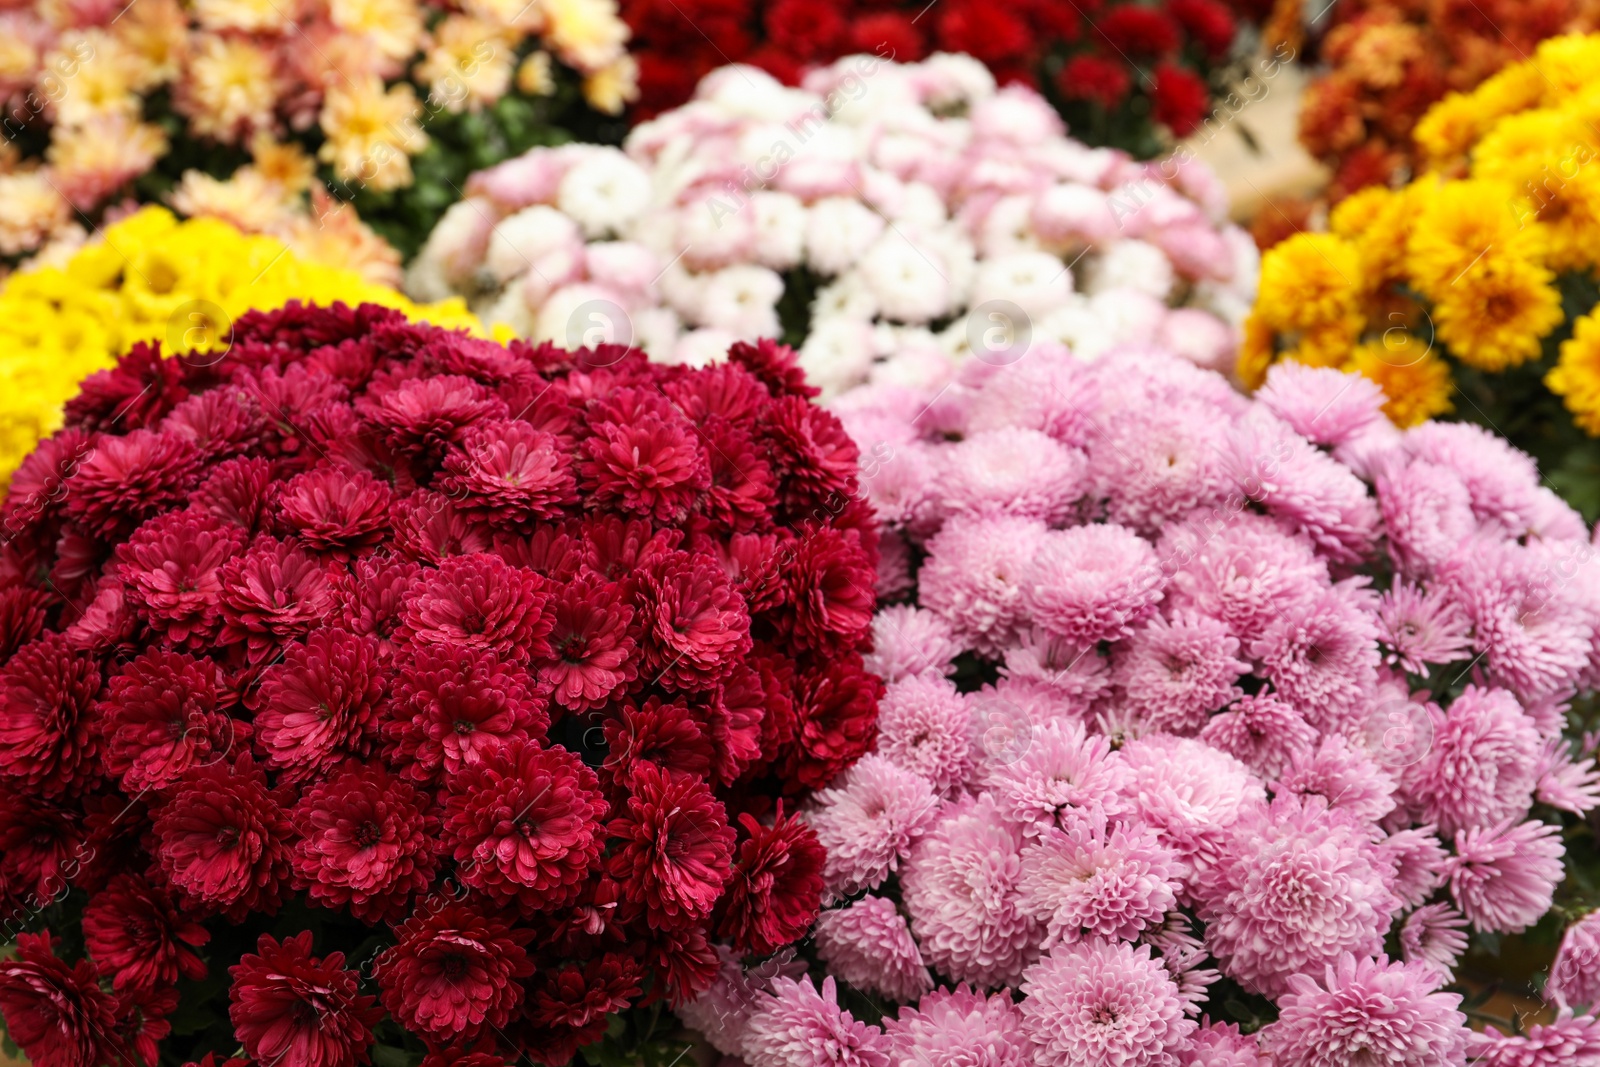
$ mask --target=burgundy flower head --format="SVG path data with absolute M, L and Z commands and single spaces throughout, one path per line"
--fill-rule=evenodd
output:
M 4 1012 L 8 1035 L 38 1067 L 87 1067 L 108 1062 L 119 1062 L 126 1054 L 116 1035 L 116 1005 L 114 999 L 100 989 L 95 965 L 86 959 L 70 965 L 53 955 L 51 934 L 23 934 L 17 937 L 17 957 L 0 962 L 0 1012 Z
M 311 955 L 312 934 L 309 930 L 280 942 L 267 934 L 260 936 L 256 954 L 247 954 L 228 971 L 232 977 L 229 1014 L 241 1044 L 255 1061 L 297 1067 L 349 1067 L 370 1062 L 371 1028 L 383 1015 L 373 996 L 358 994 L 357 973 L 344 968 L 345 954 L 335 951 L 321 958 Z
M 520 980 L 531 976 L 535 969 L 524 947 L 534 934 L 532 929 L 513 929 L 470 903 L 448 899 L 422 901 L 416 913 L 394 929 L 398 943 L 378 956 L 376 971 L 385 1007 L 409 1029 L 433 1043 L 468 1041 L 487 1028 L 505 1028 L 525 995 Z
M 200 924 L 182 914 L 166 892 L 133 875 L 120 874 L 91 899 L 84 912 L 83 925 L 87 948 L 102 973 L 112 978 L 114 989 L 153 990 L 175 984 L 179 976 L 202 981 L 208 972 L 205 964 L 192 949 L 207 944 L 211 934 Z

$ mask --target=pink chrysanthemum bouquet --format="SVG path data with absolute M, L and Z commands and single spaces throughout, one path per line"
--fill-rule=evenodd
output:
M 898 355 L 833 404 L 863 452 L 863 487 L 884 525 L 871 668 L 886 680 L 875 749 L 811 800 L 802 813 L 826 850 L 824 908 L 805 958 L 785 954 L 749 967 L 727 958 L 716 986 L 684 1010 L 718 1048 L 756 1067 L 962 1063 L 1051 1067 L 1315 1067 L 1589 1063 L 1598 1050 L 1595 919 L 1572 926 L 1548 976 L 1553 1018 L 1526 1033 L 1470 1032 L 1456 971 L 1465 954 L 1537 925 L 1548 934 L 1589 907 L 1596 850 L 1581 817 L 1600 805 L 1600 778 L 1576 698 L 1600 678 L 1600 571 L 1583 521 L 1542 484 L 1530 460 L 1476 426 L 1429 423 L 1401 433 L 1382 415 L 1382 392 L 1360 377 L 1297 365 L 1277 366 L 1254 399 L 1235 394 L 1221 377 L 1157 350 L 1125 349 L 1086 364 L 1059 347 L 1040 344 L 957 365 Z

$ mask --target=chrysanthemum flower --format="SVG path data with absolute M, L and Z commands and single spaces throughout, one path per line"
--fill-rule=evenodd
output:
M 1353 746 L 1341 735 L 1325 736 L 1315 751 L 1297 757 L 1274 784 L 1274 795 L 1318 796 L 1324 799 L 1330 809 L 1346 811 L 1359 821 L 1375 825 L 1395 808 L 1395 781 L 1364 749 Z
M 1031 730 L 1023 740 L 1023 752 L 1011 762 L 993 762 L 982 779 L 1000 815 L 1030 838 L 1052 825 L 1070 825 L 1078 820 L 1102 814 L 1117 814 L 1124 809 L 1117 790 L 1126 777 L 1105 736 L 1089 733 L 1081 723 L 1057 719 Z
M 239 528 L 203 513 L 172 512 L 147 522 L 116 550 L 117 570 L 128 605 L 143 622 L 178 647 L 203 648 L 216 637 L 220 621 L 218 598 L 221 589 L 220 570 L 223 563 L 242 549 L 245 540 Z
M 281 942 L 263 933 L 254 953 L 247 953 L 229 971 L 231 979 L 229 1016 L 242 1046 L 255 1061 L 280 1063 L 288 1067 L 346 1067 L 369 1062 L 372 1028 L 383 1015 L 373 996 L 358 993 L 358 974 L 344 968 L 345 954 L 336 951 L 319 958 L 311 955 L 312 933 L 308 930 Z
M 1060 945 L 1048 956 L 1027 969 L 1023 977 L 1022 1028 L 1033 1046 L 1034 1063 L 1047 1067 L 1154 1067 L 1171 1061 L 1184 1047 L 1197 1025 L 1186 1017 L 1175 986 L 1160 961 L 1152 958 L 1151 948 L 1093 938 L 1078 943 Z
M 332 908 L 348 906 L 354 916 L 369 922 L 397 919 L 410 895 L 428 887 L 437 865 L 437 819 L 426 810 L 427 799 L 408 782 L 393 776 L 380 767 L 347 764 L 335 777 L 311 785 L 291 813 L 300 838 L 295 842 L 293 863 L 297 880 L 306 886 L 312 899 Z
M 824 978 L 820 992 L 808 977 L 797 980 L 779 976 L 771 981 L 771 993 L 762 995 L 744 1030 L 743 1057 L 750 1067 L 889 1067 L 889 1045 L 881 1029 L 856 1020 L 837 1003 L 834 978 Z
M 864 757 L 830 788 L 819 791 L 804 816 L 826 851 L 825 882 L 830 893 L 839 898 L 876 886 L 895 869 L 917 839 L 928 830 L 939 807 L 938 798 L 928 780 L 875 754 Z
M 1509 819 L 1496 825 L 1459 831 L 1455 837 L 1455 855 L 1450 862 L 1449 885 L 1452 898 L 1477 931 L 1519 932 L 1532 924 L 1549 909 L 1556 884 L 1562 879 L 1564 846 L 1556 827 L 1533 820 L 1517 823 Z
M 492 651 L 503 660 L 519 663 L 550 656 L 548 637 L 554 622 L 548 610 L 549 595 L 546 581 L 526 568 L 512 567 L 494 554 L 477 553 L 444 560 L 438 568 L 420 574 L 406 594 L 399 638 L 417 644 L 453 644 Z
M 1436 713 L 1432 743 L 1421 760 L 1405 768 L 1404 783 L 1408 799 L 1415 804 L 1423 820 L 1435 824 L 1444 835 L 1452 835 L 1459 830 L 1491 826 L 1503 820 L 1520 818 L 1529 812 L 1540 773 L 1542 744 L 1537 727 L 1509 691 L 1469 685 L 1451 704 L 1447 714 Z
M 1384 391 L 1373 381 L 1331 368 L 1315 367 L 1288 361 L 1275 364 L 1268 372 L 1266 382 L 1256 393 L 1257 400 L 1289 425 L 1295 432 L 1319 445 L 1336 446 L 1383 420 Z
M 727 822 L 725 811 L 703 780 L 661 771 L 648 763 L 637 766 L 627 801 L 605 830 L 615 845 L 607 860 L 607 869 L 630 901 L 644 908 L 652 928 L 684 928 L 708 917 L 729 876 L 735 834 Z
M 1469 622 L 1459 605 L 1435 589 L 1423 590 L 1407 583 L 1398 583 L 1380 596 L 1378 614 L 1380 643 L 1387 649 L 1386 661 L 1414 674 L 1425 674 L 1429 664 L 1448 664 L 1467 657 L 1471 644 Z
M 1600 912 L 1592 912 L 1566 929 L 1546 983 L 1546 995 L 1556 1000 L 1558 1004 L 1580 1010 L 1600 1005 Z
M 117 1036 L 115 1000 L 100 988 L 94 964 L 85 959 L 70 965 L 54 956 L 51 934 L 19 934 L 17 956 L 0 964 L 0 1009 L 5 1015 L 8 1035 L 38 1067 L 78 1067 L 116 1061 L 126 1054 Z
M 1022 579 L 1022 602 L 1033 621 L 1055 635 L 1083 647 L 1102 640 L 1126 638 L 1162 598 L 1165 579 L 1151 546 L 1132 532 L 1112 524 L 1100 524 L 1050 532 L 1042 541 Z
M 888 686 L 880 703 L 878 752 L 892 762 L 927 779 L 940 794 L 948 794 L 963 784 L 973 769 L 969 743 L 971 711 L 967 700 L 951 683 L 938 674 L 913 675 Z
M 1022 834 L 1002 818 L 989 794 L 954 804 L 914 846 L 901 874 L 902 897 L 925 960 L 951 979 L 987 988 L 1018 982 L 1025 966 L 1037 956 L 1042 927 L 1023 909 L 1018 887 L 1022 871 Z
M 460 880 L 502 902 L 516 900 L 535 910 L 555 907 L 572 896 L 600 853 L 603 833 L 600 821 L 608 811 L 595 774 L 574 755 L 562 749 L 544 749 L 535 741 L 513 739 L 484 753 L 482 758 L 449 778 L 443 814 L 443 838 L 460 866 Z
M 310 633 L 304 641 L 290 644 L 279 661 L 264 670 L 255 699 L 259 706 L 254 723 L 256 740 L 272 766 L 300 775 L 325 771 L 345 756 L 367 756 L 379 731 L 378 713 L 385 690 L 376 639 L 325 626 Z
M 636 677 L 635 640 L 629 629 L 634 614 L 631 605 L 616 603 L 622 599 L 619 586 L 582 575 L 557 590 L 552 602 L 552 626 L 548 639 L 552 652 L 550 659 L 538 665 L 539 681 L 550 690 L 552 701 L 576 713 L 602 705 L 611 695 Z
M 115 876 L 102 891 L 94 895 L 85 907 L 83 922 L 86 948 L 102 974 L 111 977 L 114 989 L 154 990 L 175 984 L 179 976 L 198 981 L 206 978 L 207 966 L 193 950 L 210 941 L 210 932 L 178 909 L 166 892 L 129 873 Z
M 1117 755 L 1125 771 L 1120 780 L 1121 797 L 1135 819 L 1156 829 L 1162 842 L 1172 849 L 1185 864 L 1182 881 L 1187 889 L 1195 875 L 1219 857 L 1228 828 L 1267 798 L 1262 784 L 1242 762 L 1197 740 L 1154 735 L 1125 744 Z
M 1119 688 L 1126 712 L 1146 730 L 1193 735 L 1206 724 L 1210 713 L 1222 708 L 1244 695 L 1234 682 L 1250 670 L 1250 664 L 1239 658 L 1239 643 L 1222 622 L 1199 615 L 1179 616 L 1170 622 L 1157 616 L 1127 639 L 1113 665 L 1113 681 Z
M 1272 682 L 1279 697 L 1295 706 L 1315 728 L 1335 731 L 1351 724 L 1366 708 L 1375 684 L 1378 663 L 1377 630 L 1367 606 L 1370 595 L 1355 580 L 1325 590 L 1315 597 L 1286 607 L 1283 612 L 1250 647 L 1249 656 L 1260 664 L 1261 673 Z
M 1023 908 L 1047 928 L 1043 947 L 1093 936 L 1132 941 L 1146 927 L 1158 924 L 1175 905 L 1174 883 L 1177 865 L 1170 851 L 1160 844 L 1154 831 L 1144 826 L 1107 825 L 1103 819 L 1078 821 L 1064 830 L 1050 827 L 1022 853 L 1022 874 L 1018 887 Z
M 0 671 L 0 778 L 11 786 L 50 797 L 81 789 L 92 775 L 100 746 L 94 699 L 101 684 L 100 670 L 94 659 L 78 655 L 63 636 L 52 635 L 23 647 Z
M 1269 807 L 1255 808 L 1231 827 L 1221 857 L 1201 874 L 1197 893 L 1201 900 L 1200 917 L 1207 923 L 1206 940 L 1225 973 L 1270 997 L 1287 991 L 1292 976 L 1334 963 L 1342 953 L 1380 954 L 1383 936 L 1401 903 L 1388 887 L 1392 874 L 1371 842 L 1370 830 L 1344 812 L 1329 809 L 1323 800 L 1284 797 Z
M 879 610 L 872 622 L 873 651 L 865 656 L 867 670 L 891 684 L 909 676 L 932 673 L 942 676 L 953 672 L 953 660 L 962 650 L 962 644 L 955 639 L 950 624 L 940 615 L 914 605 L 892 605 Z
M 1024 617 L 1022 600 L 1025 576 L 1037 549 L 1044 542 L 1047 529 L 1040 521 L 1014 517 L 975 517 L 954 516 L 927 545 L 928 557 L 918 575 L 920 603 L 947 620 L 957 638 L 985 653 L 994 654 L 1006 647 Z
M 747 812 L 739 818 L 746 835 L 736 850 L 733 873 L 719 910 L 717 932 L 748 953 L 765 956 L 802 936 L 817 914 L 823 890 L 823 870 L 827 857 L 813 829 L 794 815 L 785 817 L 781 804 L 771 827 L 763 825 Z
M 416 912 L 395 928 L 396 944 L 380 953 L 374 962 L 374 974 L 382 990 L 383 1005 L 407 1028 L 436 1042 L 467 1042 L 485 1028 L 505 1028 L 525 994 L 520 980 L 532 975 L 535 968 L 525 949 L 534 931 L 509 927 L 505 922 L 464 901 L 428 898 L 421 901 Z
M 1022 1028 L 1021 1017 L 1008 991 L 986 996 L 963 984 L 952 990 L 939 989 L 922 997 L 918 1003 L 900 1007 L 897 1017 L 885 1017 L 884 1025 L 895 1062 L 917 1067 L 938 1067 L 955 1059 L 972 1067 L 1027 1067 L 1032 1063 L 1031 1048 Z
M 1429 967 L 1408 963 L 1402 964 L 1345 954 L 1329 964 L 1322 982 L 1308 974 L 1296 974 L 1288 979 L 1288 990 L 1280 1000 L 1280 1018 L 1263 1031 L 1262 1041 L 1277 1063 L 1289 1067 L 1338 1067 L 1361 1062 L 1390 1067 L 1462 1067 L 1468 1035 L 1458 995 L 1435 992 L 1436 978 Z
M 1421 964 L 1432 967 L 1442 984 L 1449 984 L 1457 962 L 1467 947 L 1466 920 L 1449 904 L 1437 903 L 1420 907 L 1407 916 L 1399 931 L 1399 941 L 1404 960 L 1408 963 Z
M 183 903 L 198 910 L 220 912 L 235 922 L 252 912 L 275 912 L 281 903 L 290 877 L 292 823 L 268 789 L 265 774 L 241 751 L 230 761 L 220 760 L 192 768 L 177 782 L 171 798 L 158 810 L 154 823 L 159 867 Z
M 1310 755 L 1317 741 L 1317 732 L 1294 707 L 1276 698 L 1269 689 L 1259 694 L 1242 698 L 1209 719 L 1198 735 L 1200 740 L 1238 759 L 1265 781 L 1274 781 L 1296 760 Z
M 383 724 L 389 762 L 411 779 L 429 782 L 442 773 L 448 777 L 482 760 L 490 749 L 517 739 L 541 738 L 549 724 L 545 705 L 530 692 L 527 676 L 488 650 L 447 643 L 414 646 L 398 658 L 398 670 L 390 694 L 389 717 Z
M 1563 1010 L 1552 1023 L 1530 1025 L 1524 1034 L 1509 1036 L 1491 1027 L 1468 1035 L 1468 1052 L 1475 1067 L 1562 1067 L 1594 1061 L 1600 1057 L 1600 1021 L 1591 1015 L 1577 1016 Z
M 975 433 L 942 455 L 935 486 L 946 515 L 962 514 L 1013 515 L 1057 524 L 1065 519 L 1085 488 L 1085 460 L 1081 450 L 1069 448 L 1039 430 L 1008 427 Z
M 857 989 L 896 1001 L 909 1001 L 932 989 L 932 982 L 906 921 L 890 900 L 870 894 L 843 908 L 824 911 L 817 921 L 815 932 L 818 955 L 834 974 Z

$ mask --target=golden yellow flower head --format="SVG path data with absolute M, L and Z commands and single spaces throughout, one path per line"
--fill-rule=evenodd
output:
M 1469 271 L 1493 271 L 1503 264 L 1541 262 L 1546 245 L 1544 229 L 1538 222 L 1522 216 L 1516 191 L 1506 183 L 1483 180 L 1455 181 L 1440 183 L 1424 178 L 1413 187 L 1419 209 L 1408 240 L 1409 276 L 1416 288 L 1436 300 Z
M 208 322 L 220 315 L 223 326 L 251 308 L 269 310 L 296 299 L 311 302 L 378 303 L 402 310 L 410 318 L 484 333 L 460 300 L 420 307 L 391 289 L 371 284 L 352 272 L 325 267 L 298 258 L 272 237 L 245 235 L 218 219 L 179 221 L 163 208 L 149 207 L 108 228 L 61 269 L 49 268 L 11 275 L 0 292 L 0 480 L 5 480 L 42 436 L 60 427 L 62 405 L 75 394 L 84 376 L 114 365 L 117 356 L 138 340 L 160 341 L 168 351 L 193 338 L 191 313 Z
M 1404 330 L 1394 329 L 1385 332 L 1378 340 L 1364 343 L 1356 347 L 1346 368 L 1358 372 L 1380 386 L 1386 394 L 1385 412 L 1398 427 L 1405 428 L 1419 424 L 1430 418 L 1451 412 L 1454 383 L 1447 363 L 1427 348 L 1423 340 Z
M 1592 313 L 1575 320 L 1573 335 L 1560 346 L 1558 363 L 1545 376 L 1545 384 L 1554 393 L 1562 397 L 1568 410 L 1573 413 L 1575 423 L 1592 436 L 1600 436 L 1600 320 Z
M 1549 38 L 1541 42 L 1532 59 L 1516 65 L 1531 84 L 1536 77 L 1546 103 L 1557 104 L 1582 93 L 1594 85 L 1596 71 L 1600 69 L 1600 35 L 1573 34 Z
M 1403 277 L 1406 264 L 1406 248 L 1412 222 L 1413 198 L 1408 190 L 1393 190 L 1380 186 L 1370 186 L 1359 191 L 1334 206 L 1329 219 L 1330 231 L 1355 246 L 1364 283 L 1373 288 Z
M 1455 282 L 1439 290 L 1433 297 L 1432 316 L 1438 338 L 1455 357 L 1482 370 L 1497 372 L 1539 357 L 1542 339 L 1563 321 L 1561 299 L 1550 270 L 1528 262 L 1509 258 L 1463 272 Z
M 1362 284 L 1360 262 L 1352 244 L 1332 234 L 1299 233 L 1276 245 L 1262 257 L 1258 311 L 1265 322 L 1278 331 L 1309 330 L 1345 323 L 1358 312 Z

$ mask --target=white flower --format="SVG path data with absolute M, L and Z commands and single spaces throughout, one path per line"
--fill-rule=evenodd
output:
M 728 349 L 738 338 L 727 331 L 715 329 L 695 329 L 681 335 L 666 362 L 695 367 L 701 367 L 725 361 Z
M 770 74 L 754 66 L 735 64 L 714 70 L 702 79 L 696 90 L 696 99 L 716 104 L 730 115 L 748 119 L 782 122 L 812 101 L 810 95 L 785 86 Z
M 924 251 L 937 256 L 950 289 L 949 302 L 953 310 L 967 305 L 977 266 L 976 254 L 972 244 L 957 226 L 949 225 L 918 234 L 918 244 Z
M 685 265 L 696 270 L 711 270 L 747 260 L 756 242 L 756 213 L 748 199 L 737 199 L 734 194 L 720 191 L 702 199 L 693 199 L 679 207 L 666 221 L 666 226 L 674 228 L 676 235 L 675 248 L 671 254 L 680 257 Z
M 937 393 L 951 378 L 955 369 L 938 340 L 929 335 L 929 345 L 914 344 L 902 348 L 887 359 L 873 364 L 869 380 L 874 384 L 898 386 L 929 395 Z
M 861 278 L 876 298 L 881 313 L 890 319 L 911 323 L 923 323 L 943 315 L 949 308 L 949 282 L 933 256 L 919 248 L 896 231 L 891 230 L 884 233 L 862 258 L 860 268 Z
M 557 206 L 576 221 L 590 238 L 620 232 L 639 218 L 648 205 L 651 191 L 650 179 L 643 169 L 616 149 L 603 148 L 596 151 L 570 169 L 562 179 L 557 192 Z
M 470 279 L 476 260 L 483 255 L 485 234 L 493 224 L 496 212 L 487 200 L 470 197 L 453 204 L 446 210 L 427 239 L 412 267 L 407 280 L 408 291 L 418 299 L 432 301 L 444 299 L 451 295 L 451 286 L 459 286 Z
M 1028 197 L 1012 194 L 997 201 L 985 216 L 977 242 L 984 258 L 992 258 L 1015 252 L 1039 250 L 1041 243 L 1031 224 L 1032 200 Z
M 705 280 L 706 276 L 686 270 L 680 263 L 671 263 L 663 270 L 657 280 L 661 292 L 667 303 L 685 320 L 697 324 L 699 311 L 702 301 Z
M 943 199 L 933 187 L 919 180 L 905 183 L 904 194 L 899 211 L 893 221 L 902 226 L 929 230 L 947 225 L 949 217 Z
M 1059 258 L 1046 252 L 1020 252 L 982 261 L 978 265 L 970 302 L 975 306 L 991 300 L 1005 300 L 1014 303 L 1034 318 L 1042 317 L 1066 305 L 1073 288 L 1071 272 Z
M 545 205 L 534 205 L 503 218 L 491 231 L 483 266 L 487 276 L 497 284 L 502 284 L 529 270 L 534 261 L 553 251 L 563 250 L 580 251 L 582 247 L 582 235 L 572 219 L 560 211 Z
M 939 52 L 928 57 L 921 65 L 926 100 L 929 107 L 937 111 L 950 110 L 971 105 L 993 95 L 997 89 L 993 76 L 984 64 L 968 55 Z
M 681 325 L 677 315 L 669 308 L 656 307 L 639 310 L 632 315 L 635 336 L 632 343 L 645 350 L 652 359 L 663 362 L 671 355 L 678 341 Z
M 768 268 L 741 263 L 712 273 L 705 280 L 698 319 L 706 326 L 727 331 L 739 339 L 750 340 L 778 334 L 781 330 L 775 308 L 785 289 L 782 278 Z
M 839 275 L 856 264 L 884 229 L 884 219 L 857 200 L 831 196 L 814 204 L 807 217 L 806 236 L 807 261 L 814 270 L 826 275 Z
M 975 127 L 985 137 L 999 137 L 1022 147 L 1044 143 L 1061 136 L 1064 126 L 1057 112 L 1036 92 L 1017 86 L 1008 86 L 972 107 L 971 116 Z
M 798 264 L 803 256 L 806 227 L 806 208 L 798 198 L 786 193 L 759 190 L 752 197 L 755 220 L 755 256 L 764 265 L 777 270 L 786 270 Z
M 873 331 L 871 326 L 856 320 L 833 318 L 815 322 L 798 355 L 801 368 L 805 370 L 809 382 L 822 390 L 825 398 L 863 382 L 872 364 L 873 354 Z
M 851 270 L 817 291 L 810 309 L 813 321 L 828 318 L 846 318 L 865 322 L 873 319 L 880 313 L 876 297 L 857 271 Z
M 1087 278 L 1083 289 L 1091 295 L 1116 288 L 1135 288 L 1164 302 L 1174 287 L 1175 276 L 1171 263 L 1159 248 L 1142 240 L 1130 239 L 1116 242 L 1091 262 L 1087 261 Z
M 1102 291 L 1093 295 L 1088 302 L 1091 312 L 1118 344 L 1145 344 L 1153 341 L 1166 316 L 1165 304 L 1148 294 L 1132 287 Z
M 1089 304 L 1088 300 L 1075 294 L 1065 306 L 1034 323 L 1035 337 L 1058 342 L 1067 346 L 1076 357 L 1085 361 L 1096 359 L 1116 343 L 1116 339 Z
M 623 308 L 617 292 L 589 282 L 562 286 L 550 295 L 538 312 L 531 335 L 536 340 L 548 340 L 563 347 L 591 346 L 602 343 L 630 343 L 634 334 L 631 318 Z
M 654 253 L 638 243 L 626 241 L 596 242 L 587 247 L 585 256 L 586 274 L 621 291 L 630 298 L 630 304 L 656 304 L 655 280 L 660 276 L 661 265 Z

